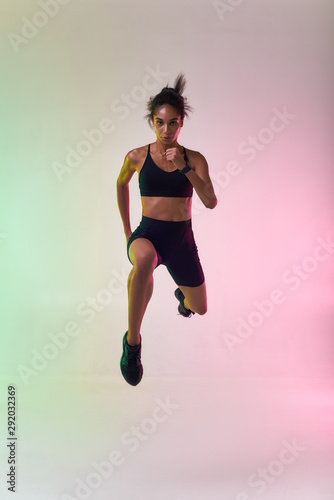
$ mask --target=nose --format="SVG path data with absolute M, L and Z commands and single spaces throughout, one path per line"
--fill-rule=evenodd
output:
M 168 132 L 169 129 L 168 124 L 165 124 L 164 127 L 164 131 L 165 133 Z

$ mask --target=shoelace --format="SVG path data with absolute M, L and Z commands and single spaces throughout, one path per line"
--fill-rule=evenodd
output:
M 140 349 L 136 350 L 131 349 L 127 348 L 127 350 L 128 356 L 127 354 L 128 363 L 141 362 Z

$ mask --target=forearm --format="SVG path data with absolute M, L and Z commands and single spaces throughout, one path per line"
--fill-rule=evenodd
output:
M 132 234 L 130 221 L 129 198 L 129 186 L 117 183 L 117 197 L 118 205 L 123 225 L 125 235 L 127 238 Z
M 217 205 L 217 199 L 214 190 L 211 183 L 208 183 L 204 181 L 198 176 L 194 170 L 191 170 L 185 174 L 193 186 L 197 194 L 205 206 L 206 207 L 212 209 Z

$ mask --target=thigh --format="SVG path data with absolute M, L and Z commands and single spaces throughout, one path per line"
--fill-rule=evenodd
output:
M 181 286 L 192 288 L 198 288 L 204 283 L 205 279 L 193 233 L 191 228 L 189 225 L 185 229 L 179 243 L 175 242 L 176 243 L 172 258 L 170 258 L 166 264 L 169 272 L 177 285 L 181 288 Z
M 157 266 L 161 263 L 161 259 L 158 246 L 159 240 L 156 234 L 156 229 L 153 221 L 147 218 L 143 217 L 139 225 L 131 235 L 128 241 L 127 246 L 127 254 L 130 261 L 133 265 L 140 258 L 145 256 L 150 257 L 148 256 L 157 254 L 158 260 Z
M 159 260 L 158 255 L 154 246 L 152 242 L 148 239 L 140 237 L 135 239 L 132 241 L 129 240 L 128 252 L 129 258 L 131 262 L 134 266 L 151 267 L 153 270 L 158 264 Z

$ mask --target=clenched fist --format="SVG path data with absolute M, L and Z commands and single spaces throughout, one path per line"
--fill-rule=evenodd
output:
M 166 150 L 165 155 L 168 161 L 172 162 L 176 167 L 176 168 L 180 170 L 184 168 L 186 165 L 186 163 L 183 157 L 177 147 L 173 147 Z

